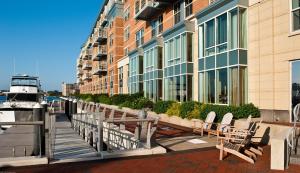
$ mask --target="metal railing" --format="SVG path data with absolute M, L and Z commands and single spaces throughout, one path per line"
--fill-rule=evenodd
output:
M 124 112 L 121 118 L 114 118 L 115 114 L 115 110 L 111 110 L 109 118 L 105 118 L 106 109 L 100 112 L 100 105 L 90 104 L 79 102 L 78 105 L 82 112 L 77 114 L 73 114 L 71 119 L 73 128 L 82 138 L 99 152 L 103 151 L 103 143 L 105 143 L 107 147 L 107 150 L 132 150 L 140 148 L 151 148 L 155 138 L 156 127 L 158 122 L 158 119 L 147 118 L 143 119 L 128 117 L 126 117 L 126 113 Z M 135 125 L 135 129 L 134 134 L 126 129 L 126 124 Z

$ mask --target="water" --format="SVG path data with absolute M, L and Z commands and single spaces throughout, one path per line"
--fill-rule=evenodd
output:
M 6 96 L 0 96 L 0 103 L 2 103 L 6 101 Z
M 54 96 L 49 96 L 46 98 L 48 103 L 53 101 L 57 101 L 62 100 L 58 97 Z

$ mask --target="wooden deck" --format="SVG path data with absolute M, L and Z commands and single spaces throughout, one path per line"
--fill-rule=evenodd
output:
M 71 127 L 71 123 L 70 122 L 64 114 L 57 114 L 56 119 L 56 125 L 55 123 L 56 129 L 55 143 L 54 150 L 54 160 L 57 161 L 75 159 L 96 157 L 97 155 L 97 151 L 86 143 Z

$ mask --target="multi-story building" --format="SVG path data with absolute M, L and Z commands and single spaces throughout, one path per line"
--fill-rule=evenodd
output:
M 103 93 L 114 94 L 144 92 L 145 97 L 155 100 L 175 100 L 181 102 L 195 100 L 204 103 L 226 105 L 241 105 L 247 103 L 253 103 L 261 109 L 264 119 L 272 121 L 278 120 L 283 121 L 288 121 L 292 119 L 292 107 L 300 102 L 300 64 L 299 59 L 300 55 L 300 0 L 295 0 L 106 0 L 101 10 L 93 31 L 89 38 L 82 48 L 78 63 L 78 80 L 82 93 Z M 98 56 L 98 63 L 90 62 L 89 50 L 94 45 L 94 49 L 100 45 L 99 39 L 107 41 L 102 43 L 106 51 L 105 56 Z M 91 70 L 84 64 L 91 63 L 93 72 L 101 60 L 106 66 L 106 72 L 100 73 L 91 73 L 95 75 L 87 77 Z M 106 31 L 105 38 L 96 34 L 101 28 Z M 90 43 L 93 37 L 97 38 L 95 44 Z
M 75 84 L 68 84 L 63 82 L 62 85 L 62 95 L 65 96 L 70 96 L 74 94 L 77 94 L 79 91 L 78 86 L 75 82 Z

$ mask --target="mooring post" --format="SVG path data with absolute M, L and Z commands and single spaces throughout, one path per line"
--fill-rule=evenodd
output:
M 69 100 L 67 99 L 63 100 L 66 102 L 64 102 L 65 104 L 64 106 L 65 110 L 65 115 L 68 116 L 69 116 Z

